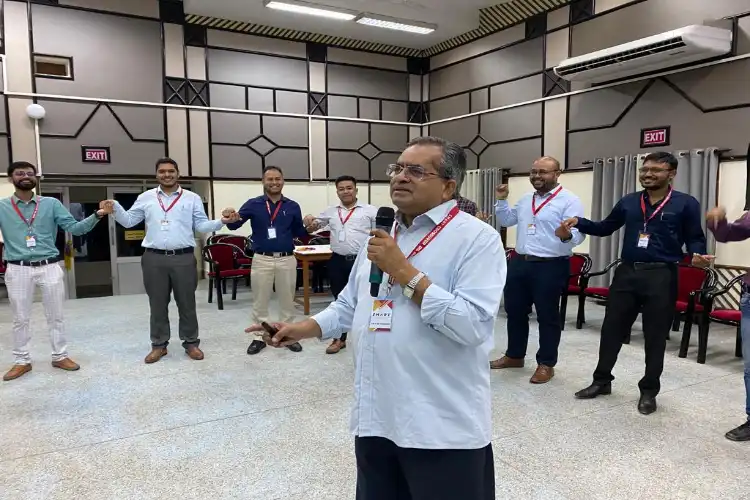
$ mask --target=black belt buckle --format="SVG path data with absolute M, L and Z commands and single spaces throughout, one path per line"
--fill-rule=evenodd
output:
M 165 250 L 161 253 L 166 256 L 176 256 L 177 254 L 177 250 Z
M 352 254 L 344 256 L 347 261 L 355 261 L 357 257 L 357 255 L 355 254 Z

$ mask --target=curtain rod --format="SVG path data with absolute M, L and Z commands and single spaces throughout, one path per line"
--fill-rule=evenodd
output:
M 731 148 L 721 148 L 716 150 L 716 154 L 718 155 L 720 159 L 731 158 L 742 158 L 731 156 L 727 157 L 723 155 L 734 150 Z M 594 165 L 597 160 L 604 160 L 604 158 L 599 158 L 595 160 L 588 160 L 581 162 L 581 165 Z M 681 151 L 677 154 L 682 157 L 690 153 L 690 151 Z M 615 157 L 610 157 L 606 159 L 608 163 L 613 161 Z M 699 150 L 695 153 L 699 155 L 704 154 L 704 150 Z M 646 156 L 648 153 L 641 153 L 632 156 Z M 630 156 L 628 155 L 621 155 L 621 157 Z

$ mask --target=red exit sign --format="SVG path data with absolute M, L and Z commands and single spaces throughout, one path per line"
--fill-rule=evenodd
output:
M 110 147 L 100 147 L 82 146 L 82 161 L 85 163 L 103 163 L 107 164 L 111 163 Z
M 666 146 L 670 145 L 670 126 L 664 127 L 641 129 L 641 134 L 640 147 L 644 148 Z

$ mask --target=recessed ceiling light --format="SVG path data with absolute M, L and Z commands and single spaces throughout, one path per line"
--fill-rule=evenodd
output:
M 388 29 L 408 32 L 418 34 L 427 34 L 431 33 L 437 29 L 437 25 L 406 20 L 366 13 L 357 18 L 356 22 L 360 24 Z
M 357 13 L 347 11 L 325 6 L 307 2 L 294 0 L 265 0 L 265 6 L 272 9 L 294 13 L 303 14 L 339 20 L 349 21 L 354 19 L 357 15 Z

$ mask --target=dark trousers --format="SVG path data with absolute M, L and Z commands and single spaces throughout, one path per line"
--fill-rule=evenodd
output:
M 335 300 L 346 286 L 350 276 L 356 256 L 346 256 L 334 253 L 328 263 L 328 272 L 331 291 Z M 339 339 L 346 342 L 347 334 L 346 331 Z
M 483 448 L 472 450 L 435 450 L 400 448 L 388 439 L 377 437 L 356 437 L 355 442 L 355 452 L 357 464 L 357 477 L 356 500 L 495 500 L 494 458 L 491 444 Z
M 168 344 L 170 337 L 170 326 L 168 314 L 168 306 L 173 292 L 178 307 L 179 315 L 179 336 L 185 346 L 189 344 L 199 344 L 198 324 L 196 310 L 195 293 L 197 286 L 197 276 L 196 259 L 192 253 L 176 255 L 163 255 L 146 251 L 143 255 L 141 263 L 142 267 L 144 285 L 150 302 L 150 336 L 153 347 L 164 347 Z
M 646 367 L 644 376 L 638 384 L 642 393 L 654 396 L 659 392 L 667 338 L 673 321 L 677 287 L 677 267 L 673 265 L 639 265 L 621 264 L 616 270 L 610 287 L 605 316 L 601 332 L 598 364 L 594 373 L 594 381 L 598 383 L 607 383 L 613 380 L 612 372 L 624 339 L 627 337 L 638 314 L 642 313 Z
M 505 356 L 515 359 L 523 359 L 526 355 L 529 333 L 529 317 L 533 304 L 535 308 L 539 327 L 539 347 L 536 358 L 538 364 L 552 367 L 556 366 L 561 335 L 559 308 L 562 292 L 569 278 L 570 268 L 569 258 L 539 261 L 527 260 L 518 256 L 509 261 L 504 297 L 504 306 L 507 316 L 508 346 Z

